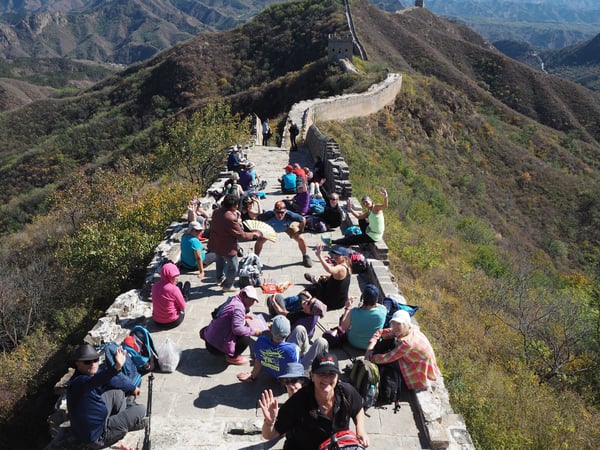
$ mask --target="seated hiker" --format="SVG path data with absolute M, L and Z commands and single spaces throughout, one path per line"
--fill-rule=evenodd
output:
M 259 301 L 256 289 L 252 286 L 246 286 L 236 295 L 231 297 L 217 311 L 214 318 L 207 326 L 200 330 L 200 336 L 205 342 L 207 350 L 212 354 L 225 356 L 226 363 L 237 365 L 243 365 L 249 362 L 242 354 L 249 346 L 253 346 L 254 342 L 251 336 L 259 336 L 263 330 L 253 328 L 247 325 L 246 316 L 250 311 L 251 306 Z
M 308 214 L 309 210 L 310 201 L 310 197 L 308 192 L 304 183 L 300 183 L 297 187 L 296 194 L 291 200 L 289 199 L 284 200 L 285 203 L 288 209 L 293 211 L 303 216 Z
M 378 303 L 379 297 L 379 290 L 374 284 L 367 284 L 362 293 L 360 306 L 352 308 L 353 298 L 348 299 L 345 309 L 340 321 L 340 326 L 345 332 L 348 342 L 354 347 L 360 349 L 367 349 L 370 340 L 374 333 L 383 327 L 387 312 L 386 308 L 381 304 Z
M 246 168 L 241 168 L 239 171 L 239 184 L 244 192 L 254 187 L 255 187 L 253 183 L 253 176 L 251 172 Z
M 293 166 L 289 164 L 284 168 L 285 172 L 284 175 L 278 179 L 281 185 L 282 193 L 287 194 L 291 194 L 296 192 L 297 176 L 293 171 Z
M 318 449 L 320 444 L 332 436 L 335 432 L 350 429 L 350 420 L 354 422 L 358 439 L 364 447 L 368 447 L 369 440 L 366 432 L 362 397 L 351 384 L 339 380 L 341 372 L 336 354 L 326 353 L 315 357 L 311 367 L 311 382 L 298 391 L 280 407 L 271 390 L 265 390 L 258 401 L 264 418 L 262 433 L 264 439 L 271 440 L 286 435 L 285 449 Z
M 242 222 L 248 220 L 252 220 L 257 219 L 259 215 L 263 213 L 262 207 L 260 201 L 256 195 L 251 194 L 247 192 L 242 198 L 241 216 Z M 245 229 L 246 232 L 251 230 Z
M 310 381 L 310 380 L 303 365 L 299 363 L 288 363 L 286 372 L 278 377 L 279 381 L 282 383 L 285 388 L 289 398 L 291 397 Z
M 223 189 L 223 196 L 221 200 L 228 195 L 235 195 L 238 199 L 242 197 L 244 191 L 239 182 L 240 176 L 238 172 L 233 172 L 228 180 L 225 181 Z
M 338 228 L 341 224 L 344 218 L 344 212 L 339 204 L 339 194 L 335 193 L 328 194 L 323 188 L 322 190 L 326 200 L 326 204 L 322 212 L 316 215 L 322 220 L 323 220 L 329 229 L 333 229 Z
M 427 338 L 420 330 L 418 326 L 412 324 L 409 312 L 402 310 L 394 312 L 390 322 L 391 328 L 377 330 L 371 338 L 365 354 L 365 358 L 377 364 L 386 364 L 397 361 L 405 383 L 408 389 L 415 390 L 427 389 L 432 381 L 436 381 L 441 375 L 432 346 Z M 374 354 L 373 350 L 380 339 L 384 340 L 395 339 L 395 346 L 388 352 L 381 354 Z
M 194 221 L 198 222 L 201 226 L 203 231 L 206 227 L 208 221 L 210 217 L 207 211 L 203 208 L 202 203 L 199 198 L 195 198 L 190 200 L 188 204 L 188 210 L 187 217 L 188 223 Z
M 258 337 L 253 349 L 255 358 L 253 367 L 251 372 L 242 372 L 237 375 L 238 380 L 243 381 L 254 381 L 262 370 L 272 378 L 276 378 L 283 373 L 288 363 L 299 362 L 300 354 L 297 344 L 286 342 L 286 338 L 290 335 L 291 329 L 289 320 L 284 316 L 279 315 L 274 317 L 270 329 L 270 335 L 264 334 Z
M 363 196 L 361 202 L 367 210 L 359 213 L 354 210 L 351 202 L 349 201 L 347 207 L 349 213 L 359 219 L 359 226 L 362 232 L 361 234 L 349 235 L 339 239 L 333 240 L 326 238 L 323 239 L 328 245 L 333 244 L 348 246 L 357 245 L 363 243 L 371 243 L 379 241 L 383 238 L 385 226 L 383 210 L 388 207 L 388 195 L 385 188 L 381 188 L 380 192 L 383 196 L 383 203 L 379 204 L 375 204 L 369 196 Z
M 181 288 L 176 283 L 176 279 L 180 274 L 178 267 L 172 263 L 167 263 L 162 266 L 160 275 L 162 279 L 152 285 L 151 291 L 152 303 L 152 316 L 153 320 L 159 328 L 166 329 L 174 328 L 183 322 L 185 315 L 186 302 L 189 297 L 190 284 L 188 280 Z
M 136 403 L 134 399 L 139 395 L 140 389 L 132 384 L 130 380 L 126 377 L 118 375 L 126 361 L 126 352 L 119 346 L 116 351 L 114 366 L 98 368 L 100 355 L 91 344 L 83 344 L 76 348 L 71 359 L 75 371 L 67 384 L 67 406 L 71 430 L 75 437 L 89 448 L 98 449 L 108 447 L 120 440 L 130 431 L 140 430 L 146 427 L 147 421 L 145 417 L 146 407 Z
M 322 300 L 327 306 L 328 310 L 336 310 L 344 307 L 348 298 L 351 278 L 351 266 L 349 250 L 347 248 L 339 246 L 334 246 L 330 251 L 333 262 L 330 263 L 325 257 L 323 253 L 323 244 L 318 244 L 315 249 L 315 253 L 321 264 L 327 273 L 318 277 L 307 273 L 304 275 L 306 280 L 312 283 L 307 289 L 313 296 Z
M 182 235 L 180 247 L 181 252 L 179 265 L 183 271 L 191 271 L 198 270 L 198 278 L 202 278 L 205 276 L 204 269 L 204 265 L 214 261 L 215 255 L 209 253 L 208 256 L 200 238 L 203 229 L 201 224 L 197 221 L 193 221 L 188 224 L 187 231 Z
M 306 224 L 306 219 L 302 216 L 287 209 L 286 204 L 282 201 L 276 201 L 273 211 L 268 211 L 258 216 L 258 219 L 267 223 L 278 233 L 285 232 L 289 237 L 297 242 L 298 247 L 302 254 L 302 261 L 305 267 L 312 267 L 312 261 L 310 257 L 307 253 L 306 243 L 302 234 Z M 254 253 L 259 255 L 267 239 L 262 237 L 255 242 Z
M 302 325 L 306 330 L 309 338 L 313 337 L 314 331 L 319 318 L 323 318 L 327 310 L 327 306 L 318 299 L 313 297 L 308 291 L 304 290 L 297 296 L 298 300 L 293 297 L 287 297 L 288 303 L 293 303 L 292 300 L 300 302 L 301 310 L 288 311 L 286 307 L 286 298 L 281 294 L 272 295 L 267 298 L 267 304 L 269 312 L 272 316 L 279 315 L 285 315 L 289 320 L 293 329 L 298 325 Z

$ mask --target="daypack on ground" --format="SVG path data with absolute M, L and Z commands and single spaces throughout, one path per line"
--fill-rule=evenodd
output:
M 367 258 L 361 252 L 353 250 L 350 255 L 351 266 L 351 270 L 353 274 L 358 274 L 363 273 L 367 270 L 368 264 Z
M 379 395 L 376 403 L 380 405 L 394 404 L 397 410 L 399 407 L 401 390 L 402 386 L 402 377 L 399 365 L 397 361 L 386 364 L 378 364 L 380 378 Z
M 383 299 L 381 303 L 385 306 L 387 311 L 385 320 L 384 324 L 384 328 L 388 328 L 390 326 L 390 322 L 391 318 L 396 311 L 400 310 L 404 310 L 408 312 L 411 318 L 419 308 L 418 306 L 408 305 L 405 299 L 401 294 L 396 296 L 388 296 Z
M 142 376 L 138 371 L 136 366 L 128 350 L 125 363 L 122 367 L 120 374 L 121 374 L 130 380 L 134 386 L 139 387 L 142 381 Z M 111 342 L 104 345 L 105 362 L 106 366 L 112 367 L 115 363 L 115 356 L 117 349 L 119 345 L 113 342 Z
M 351 430 L 343 430 L 333 434 L 332 437 L 321 443 L 318 450 L 362 450 L 366 448 L 360 443 L 355 432 Z
M 130 332 L 130 335 L 125 339 L 122 345 L 131 356 L 139 372 L 142 374 L 153 371 L 157 363 L 158 353 L 151 334 L 146 328 L 140 325 L 136 325 Z
M 317 216 L 313 215 L 308 215 L 306 218 L 305 230 L 316 233 L 322 233 L 328 230 L 326 223 Z
M 356 388 L 363 400 L 363 406 L 365 410 L 374 404 L 378 397 L 380 378 L 378 366 L 376 364 L 364 359 L 358 359 L 354 361 L 350 374 L 350 383 Z M 373 392 L 369 393 L 371 386 L 373 386 Z
M 320 214 L 324 211 L 326 204 L 325 200 L 321 198 L 311 198 L 309 202 L 309 213 L 312 214 Z
M 256 287 L 260 287 L 262 284 L 261 276 L 263 266 L 258 255 L 252 252 L 251 252 L 241 260 L 238 272 L 240 289 L 250 285 Z

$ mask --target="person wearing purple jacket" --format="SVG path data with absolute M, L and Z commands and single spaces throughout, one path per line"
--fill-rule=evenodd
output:
M 224 355 L 227 363 L 235 365 L 247 364 L 248 360 L 242 354 L 248 347 L 252 347 L 254 343 L 252 336 L 259 336 L 263 331 L 248 326 L 246 319 L 252 305 L 259 301 L 256 289 L 250 285 L 245 287 L 236 295 L 231 297 L 217 309 L 210 324 L 200 330 L 200 336 L 205 342 L 207 350 L 213 354 Z
M 283 200 L 288 208 L 289 209 L 303 216 L 307 215 L 309 213 L 310 201 L 310 196 L 306 186 L 303 181 L 297 187 L 297 192 L 295 196 L 290 200 L 289 199 Z

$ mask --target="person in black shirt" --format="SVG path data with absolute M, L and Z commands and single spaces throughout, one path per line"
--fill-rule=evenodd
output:
M 368 447 L 369 442 L 365 427 L 364 412 L 360 395 L 352 385 L 339 380 L 340 371 L 337 357 L 329 352 L 315 358 L 311 367 L 311 382 L 296 393 L 280 408 L 270 389 L 263 392 L 259 402 L 264 417 L 262 435 L 265 439 L 272 440 L 285 434 L 286 438 L 283 450 L 317 450 L 320 444 L 331 437 L 333 433 L 350 429 L 350 420 L 354 421 L 357 436 L 363 446 Z

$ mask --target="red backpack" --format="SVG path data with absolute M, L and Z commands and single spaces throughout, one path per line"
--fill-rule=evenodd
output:
M 335 433 L 328 439 L 322 443 L 320 445 L 318 450 L 364 450 L 365 448 L 360 442 L 355 432 L 348 430 L 344 430 Z

